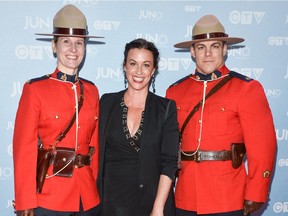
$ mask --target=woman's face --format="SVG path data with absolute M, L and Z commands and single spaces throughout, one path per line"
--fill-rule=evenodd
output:
M 56 53 L 58 61 L 57 62 L 57 66 L 60 71 L 71 75 L 76 74 L 78 70 L 78 68 L 84 57 L 85 53 L 85 43 L 84 38 L 74 37 L 59 37 L 57 42 L 56 44 L 53 40 L 52 43 L 52 49 L 54 53 Z
M 133 49 L 130 49 L 127 56 L 127 60 L 124 66 L 124 68 L 126 75 L 128 83 L 128 88 L 132 89 L 136 91 L 148 91 L 149 86 L 149 82 L 155 71 L 154 61 L 153 59 L 153 55 L 151 51 L 141 48 L 142 49 L 135 48 L 131 48 Z

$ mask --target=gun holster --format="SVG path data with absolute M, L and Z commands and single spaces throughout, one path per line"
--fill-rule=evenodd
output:
M 236 169 L 240 167 L 243 161 L 244 156 L 246 152 L 245 144 L 243 143 L 232 143 L 231 146 L 232 165 L 233 168 Z

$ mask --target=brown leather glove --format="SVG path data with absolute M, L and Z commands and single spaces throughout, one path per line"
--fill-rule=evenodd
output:
M 243 212 L 244 210 L 244 216 L 246 215 L 250 215 L 248 214 L 251 213 L 261 208 L 264 203 L 262 202 L 256 202 L 248 200 L 244 200 L 244 207 Z
M 17 216 L 34 216 L 34 209 L 27 209 L 25 210 L 17 211 Z

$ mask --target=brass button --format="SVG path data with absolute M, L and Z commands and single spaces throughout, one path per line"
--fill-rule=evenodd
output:
M 60 118 L 59 117 L 56 113 L 55 118 L 56 119 Z

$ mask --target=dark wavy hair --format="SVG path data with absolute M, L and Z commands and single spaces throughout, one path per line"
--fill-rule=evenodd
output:
M 134 48 L 150 50 L 153 56 L 155 71 L 155 75 L 158 70 L 159 54 L 159 52 L 157 48 L 154 44 L 154 43 L 148 41 L 142 38 L 138 38 L 130 42 L 125 45 L 124 56 L 123 67 L 126 63 L 127 61 L 128 51 Z

